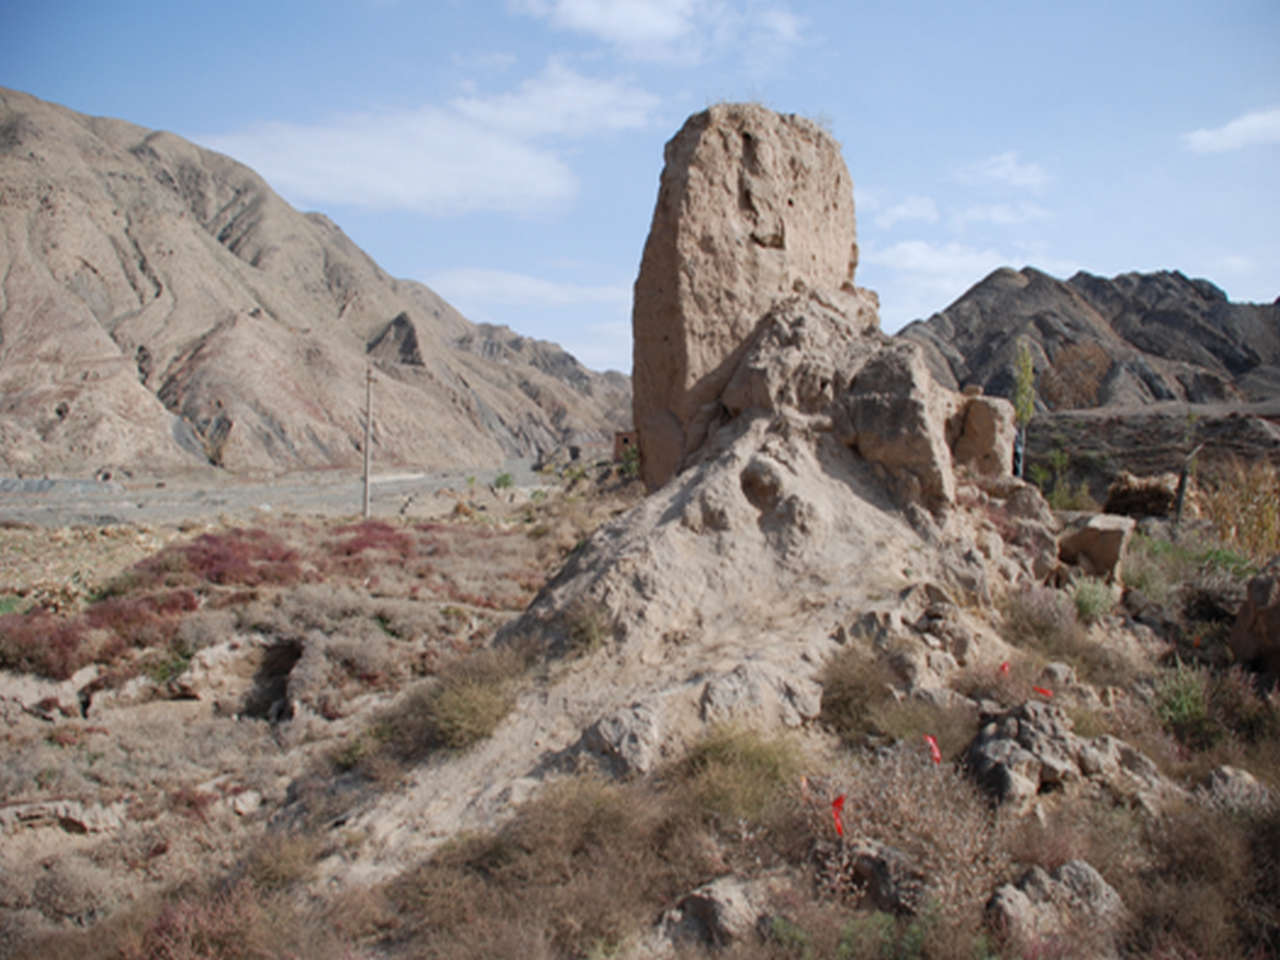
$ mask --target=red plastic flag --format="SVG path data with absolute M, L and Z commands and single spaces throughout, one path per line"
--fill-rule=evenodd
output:
M 1010 664 L 1007 660 L 1001 663 L 999 668 L 999 672 L 1004 675 L 1008 675 L 1010 672 Z
M 1037 686 L 1032 686 L 1033 691 L 1048 699 L 1053 699 L 1053 694 L 1051 690 Z
M 932 759 L 935 765 L 940 765 L 942 759 L 939 747 L 936 738 L 930 734 L 924 734 L 923 738 L 929 747 Z
M 843 794 L 836 797 L 832 802 L 833 816 L 835 829 L 838 835 L 843 837 L 842 811 L 846 797 Z

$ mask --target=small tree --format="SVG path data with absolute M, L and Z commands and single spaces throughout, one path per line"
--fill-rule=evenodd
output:
M 1018 430 L 1015 445 L 1014 468 L 1015 476 L 1022 478 L 1024 473 L 1027 427 L 1034 414 L 1036 394 L 1035 387 L 1035 373 L 1030 346 L 1025 338 L 1021 338 L 1018 343 L 1017 355 L 1015 367 L 1015 386 L 1014 397 L 1015 417 Z

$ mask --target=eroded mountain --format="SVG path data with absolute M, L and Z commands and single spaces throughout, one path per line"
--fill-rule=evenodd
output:
M 294 210 L 247 166 L 167 132 L 151 131 L 117 119 L 89 117 L 16 91 L 0 90 L 0 469 L 18 472 L 92 472 L 105 466 L 160 473 L 212 465 L 240 473 L 354 465 L 361 460 L 366 366 L 373 365 L 373 452 L 378 461 L 429 468 L 490 463 L 574 442 L 604 441 L 630 421 L 630 386 L 625 376 L 592 372 L 556 345 L 523 338 L 506 328 L 473 325 L 427 286 L 389 276 L 326 216 Z

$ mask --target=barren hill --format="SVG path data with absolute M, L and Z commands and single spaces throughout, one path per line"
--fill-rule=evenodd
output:
M 432 467 L 493 462 L 565 443 L 602 440 L 629 421 L 630 388 L 626 377 L 592 373 L 554 344 L 533 342 L 504 328 L 473 325 L 425 285 L 389 277 L 325 215 L 294 211 L 250 168 L 169 133 L 146 130 L 120 120 L 88 117 L 17 91 L 0 92 L 0 470 L 87 472 L 110 466 L 159 472 L 215 465 L 238 473 L 349 465 L 361 459 L 365 365 L 374 363 L 374 455 L 382 462 Z
M 1123 274 L 1110 280 L 1080 272 L 1064 282 L 1029 267 L 1016 271 L 1004 267 L 992 273 L 939 314 L 907 326 L 901 334 L 923 344 L 933 375 L 950 388 L 977 382 L 990 394 L 1010 394 L 1018 340 L 1026 339 L 1032 351 L 1042 404 L 1050 410 L 1177 401 L 1194 403 L 1266 401 L 1280 396 L 1280 301 L 1267 305 L 1233 303 L 1212 283 L 1173 272 Z
M 1232 458 L 1267 458 L 1280 465 L 1280 300 L 1272 304 L 1233 303 L 1211 282 L 1174 272 L 1124 274 L 1109 280 L 1081 272 L 1063 282 L 1030 267 L 1017 271 L 1005 267 L 992 273 L 941 313 L 909 325 L 899 335 L 921 344 L 934 377 L 949 387 L 978 383 L 988 394 L 1012 397 L 1018 342 L 1027 341 L 1036 373 L 1037 415 L 1027 443 L 1031 464 L 1044 468 L 1068 453 L 1070 482 L 1084 482 L 1098 498 L 1122 469 L 1141 474 L 1177 471 L 1193 449 L 1202 448 L 1201 463 L 1216 468 Z

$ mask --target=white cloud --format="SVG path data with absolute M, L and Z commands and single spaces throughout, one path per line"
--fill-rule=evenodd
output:
M 1213 268 L 1215 273 L 1223 273 L 1237 275 L 1246 275 L 1254 272 L 1257 265 L 1253 259 L 1247 256 L 1231 254 L 1224 254 L 1212 260 Z
M 1004 226 L 1020 224 L 1036 220 L 1046 219 L 1049 215 L 1047 210 L 1037 204 L 1021 203 L 1016 204 L 997 203 L 993 204 L 976 204 L 968 206 L 954 215 L 955 227 L 960 228 L 971 222 L 988 223 Z
M 966 277 L 970 285 L 995 268 L 1007 264 L 1007 258 L 993 249 L 979 249 L 955 242 L 940 245 L 918 240 L 898 242 L 883 249 L 873 249 L 864 253 L 862 260 L 897 270 L 932 277 L 959 275 Z
M 693 30 L 696 0 L 514 0 L 511 6 L 518 11 L 549 20 L 557 27 L 590 34 L 618 46 L 626 47 L 634 45 L 643 49 L 682 41 Z
M 644 91 L 617 81 L 589 78 L 553 62 L 515 91 L 494 96 L 458 98 L 446 106 L 427 105 L 417 109 L 340 116 L 321 124 L 273 123 L 234 133 L 192 137 L 253 167 L 292 201 L 309 205 L 343 204 L 379 209 L 407 209 L 430 215 L 454 215 L 479 211 L 525 213 L 551 209 L 574 198 L 578 181 L 558 151 L 563 145 L 535 143 L 539 136 L 582 137 L 597 132 L 645 125 L 658 100 Z
M 915 220 L 935 223 L 941 218 L 936 204 L 931 197 L 912 195 L 897 204 L 878 214 L 875 218 L 876 225 L 887 230 L 902 221 Z
M 625 320 L 587 324 L 581 333 L 568 342 L 560 344 L 589 369 L 601 371 L 611 369 L 630 374 L 632 370 L 633 342 L 630 322 Z
M 293 200 L 308 204 L 342 204 L 381 209 L 409 209 L 431 215 L 451 215 L 475 211 L 532 212 L 569 200 L 576 193 L 576 179 L 566 164 L 550 150 L 532 146 L 508 134 L 486 128 L 444 109 L 425 107 L 417 110 L 340 117 L 322 125 L 274 123 L 231 134 L 197 137 L 197 141 L 246 163 Z
M 1050 178 L 1048 174 L 1040 165 L 1033 162 L 1022 162 L 1015 150 L 993 155 L 962 170 L 960 175 L 961 179 L 971 182 L 993 182 L 1020 188 L 1039 189 L 1049 182 Z
M 1187 148 L 1198 153 L 1213 153 L 1230 151 L 1261 144 L 1280 143 L 1280 108 L 1245 113 L 1220 127 L 1209 129 L 1200 129 L 1184 134 L 1182 139 Z
M 777 47 L 798 43 L 804 22 L 784 4 L 763 0 L 639 0 L 509 0 L 510 9 L 546 20 L 557 28 L 585 34 L 611 45 L 628 58 L 652 61 L 699 61 L 711 53 L 745 45 L 759 47 L 766 41 Z
M 590 285 L 558 282 L 520 273 L 480 268 L 461 268 L 434 273 L 423 281 L 453 303 L 464 304 L 565 306 L 583 304 L 629 305 L 632 291 L 625 285 Z
M 515 55 L 507 52 L 497 51 L 490 52 L 454 53 L 452 57 L 453 64 L 461 70 L 489 74 L 503 72 L 516 65 L 517 59 Z
M 1075 261 L 1051 256 L 1042 248 L 1019 248 L 1015 253 L 954 242 L 939 244 L 913 239 L 881 248 L 864 248 L 860 261 L 859 282 L 876 290 L 880 294 L 882 326 L 887 332 L 895 332 L 910 321 L 925 318 L 951 304 L 971 287 L 1001 266 L 1019 269 L 1021 265 L 1030 264 L 1052 276 L 1067 277 L 1080 268 Z
M 643 90 L 616 81 L 587 78 L 553 59 L 542 73 L 525 81 L 518 91 L 485 98 L 471 97 L 454 100 L 452 106 L 459 114 L 480 124 L 521 137 L 535 137 L 543 135 L 580 136 L 602 129 L 617 130 L 644 127 L 660 103 L 657 97 Z

